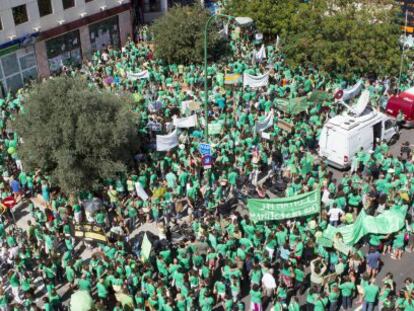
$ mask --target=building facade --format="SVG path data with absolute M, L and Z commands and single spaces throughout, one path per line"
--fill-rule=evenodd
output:
M 78 65 L 93 52 L 104 48 L 109 45 L 120 46 L 125 43 L 129 35 L 132 35 L 132 27 L 131 4 L 130 0 L 0 0 L 0 92 L 2 96 L 9 91 L 14 91 L 22 87 L 27 80 L 39 77 L 46 77 L 60 70 L 65 65 Z
M 403 15 L 404 18 L 403 23 L 405 23 L 405 17 L 407 13 L 407 26 L 406 30 L 408 34 L 409 33 L 413 34 L 414 32 L 414 0 L 398 0 L 396 1 L 400 3 Z

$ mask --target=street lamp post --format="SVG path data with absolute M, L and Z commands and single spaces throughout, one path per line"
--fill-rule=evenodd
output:
M 251 24 L 253 20 L 249 17 L 236 17 L 229 15 L 221 14 L 217 14 L 209 17 L 206 23 L 204 31 L 204 79 L 205 77 L 204 84 L 204 106 L 205 128 L 204 133 L 205 139 L 205 143 L 208 143 L 209 139 L 208 138 L 208 71 L 208 64 L 207 60 L 208 56 L 208 30 L 211 23 L 214 19 L 219 18 L 226 18 L 229 20 L 234 20 L 240 25 L 246 25 Z

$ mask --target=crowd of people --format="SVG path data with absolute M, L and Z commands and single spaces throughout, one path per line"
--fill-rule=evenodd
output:
M 208 138 L 213 150 L 214 163 L 210 169 L 204 169 L 198 147 L 207 141 L 203 135 L 204 115 L 197 105 L 183 108 L 183 102 L 201 103 L 204 97 L 204 73 L 201 64 L 166 64 L 155 57 L 153 46 L 144 40 L 148 35 L 143 31 L 138 43 L 130 40 L 120 49 L 110 47 L 97 53 L 79 69 L 68 69 L 65 74 L 87 79 L 93 87 L 109 89 L 114 92 L 131 94 L 140 119 L 141 151 L 135 156 L 136 168 L 130 174 L 105 181 L 105 189 L 100 193 L 82 193 L 78 198 L 68 197 L 57 188 L 42 171 L 26 172 L 17 153 L 20 137 L 7 126 L 9 120 L 25 108 L 26 91 L 1 101 L 2 152 L 0 193 L 2 199 L 10 197 L 23 201 L 31 217 L 22 231 L 16 211 L 4 208 L 0 224 L 0 310 L 65 310 L 64 302 L 75 292 L 84 291 L 92 297 L 94 310 L 149 310 L 208 311 L 218 307 L 222 310 L 303 310 L 350 310 L 362 303 L 364 311 L 372 311 L 377 306 L 382 310 L 414 310 L 414 282 L 408 275 L 403 284 L 396 284 L 390 272 L 380 279 L 377 274 L 388 267 L 382 265 L 382 256 L 388 256 L 397 261 L 413 249 L 414 227 L 411 221 L 411 208 L 414 190 L 414 162 L 409 149 L 399 156 L 393 156 L 386 142 L 378 142 L 374 151 L 358 153 L 352 161 L 352 171 L 344 172 L 339 179 L 317 154 L 319 134 L 325 121 L 344 109 L 333 100 L 335 90 L 345 88 L 363 78 L 365 88 L 370 91 L 372 107 L 381 109 L 396 89 L 396 81 L 391 77 L 347 77 L 318 71 L 316 66 L 289 67 L 276 44 L 266 44 L 267 58 L 254 60 L 257 50 L 250 33 L 234 27 L 229 43 L 233 53 L 224 60 L 208 65 L 209 91 L 208 122 L 220 125 Z M 328 226 L 340 227 L 354 222 L 361 212 L 376 216 L 390 210 L 408 209 L 405 226 L 387 235 L 367 234 L 347 253 L 319 242 Z M 321 191 L 322 210 L 320 214 L 278 221 L 252 222 L 246 209 L 246 198 L 293 197 L 314 190 Z M 184 117 L 197 113 L 199 126 L 181 131 L 178 146 L 166 152 L 155 151 L 155 136 L 169 132 L 173 116 Z M 225 73 L 246 73 L 258 75 L 269 71 L 269 86 L 256 89 L 244 86 L 239 82 L 226 86 Z M 107 242 L 88 242 L 74 237 L 74 224 L 96 224 L 108 234 Z M 152 224 L 156 229 L 149 258 L 142 257 L 142 238 L 135 247 L 137 229 L 144 224 Z M 291 101 L 299 97 L 307 97 L 307 109 L 297 114 L 279 109 L 281 101 Z M 269 113 L 274 113 L 273 126 L 267 129 L 268 139 L 255 133 L 256 123 L 265 119 Z M 85 203 L 97 196 L 103 205 L 90 213 Z M 149 71 L 147 79 L 129 79 L 128 72 Z M 136 182 L 150 196 L 146 200 L 137 194 Z M 90 257 L 83 256 L 83 243 L 94 248 Z M 405 75 L 400 88 L 411 86 L 411 75 Z M 46 206 L 35 205 L 30 199 L 39 196 Z M 293 125 L 289 128 L 282 127 L 278 121 Z M 312 98 L 317 93 L 329 96 Z

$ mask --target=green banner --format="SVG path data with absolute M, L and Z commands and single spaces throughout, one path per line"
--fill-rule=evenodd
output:
M 214 123 L 209 123 L 208 126 L 208 131 L 209 135 L 219 135 L 221 133 L 222 129 L 222 124 L 218 122 Z
M 274 220 L 279 220 L 300 217 L 306 216 L 320 212 L 320 189 L 307 193 L 285 198 L 269 199 L 262 200 L 258 199 L 248 199 L 248 207 L 251 220 L 255 222 L 259 221 Z
M 407 207 L 402 207 L 400 208 L 394 208 L 386 211 L 376 217 L 367 215 L 363 209 L 354 223 L 349 225 L 338 227 L 328 226 L 328 228 L 324 231 L 323 236 L 332 240 L 338 232 L 342 235 L 344 243 L 351 246 L 355 244 L 366 234 L 389 234 L 400 230 L 405 224 L 405 220 L 407 209 Z

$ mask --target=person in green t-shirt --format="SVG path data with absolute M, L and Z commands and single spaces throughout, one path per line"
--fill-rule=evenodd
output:
M 373 279 L 371 279 L 368 284 L 365 285 L 363 289 L 364 289 L 363 308 L 364 311 L 373 311 L 377 300 L 377 297 L 379 293 L 379 288 L 374 282 L 376 281 Z
M 345 310 L 353 308 L 352 307 L 352 300 L 353 294 L 356 288 L 354 283 L 350 280 L 349 276 L 344 276 L 343 281 L 339 286 L 340 291 L 341 289 L 342 301 L 342 306 Z

